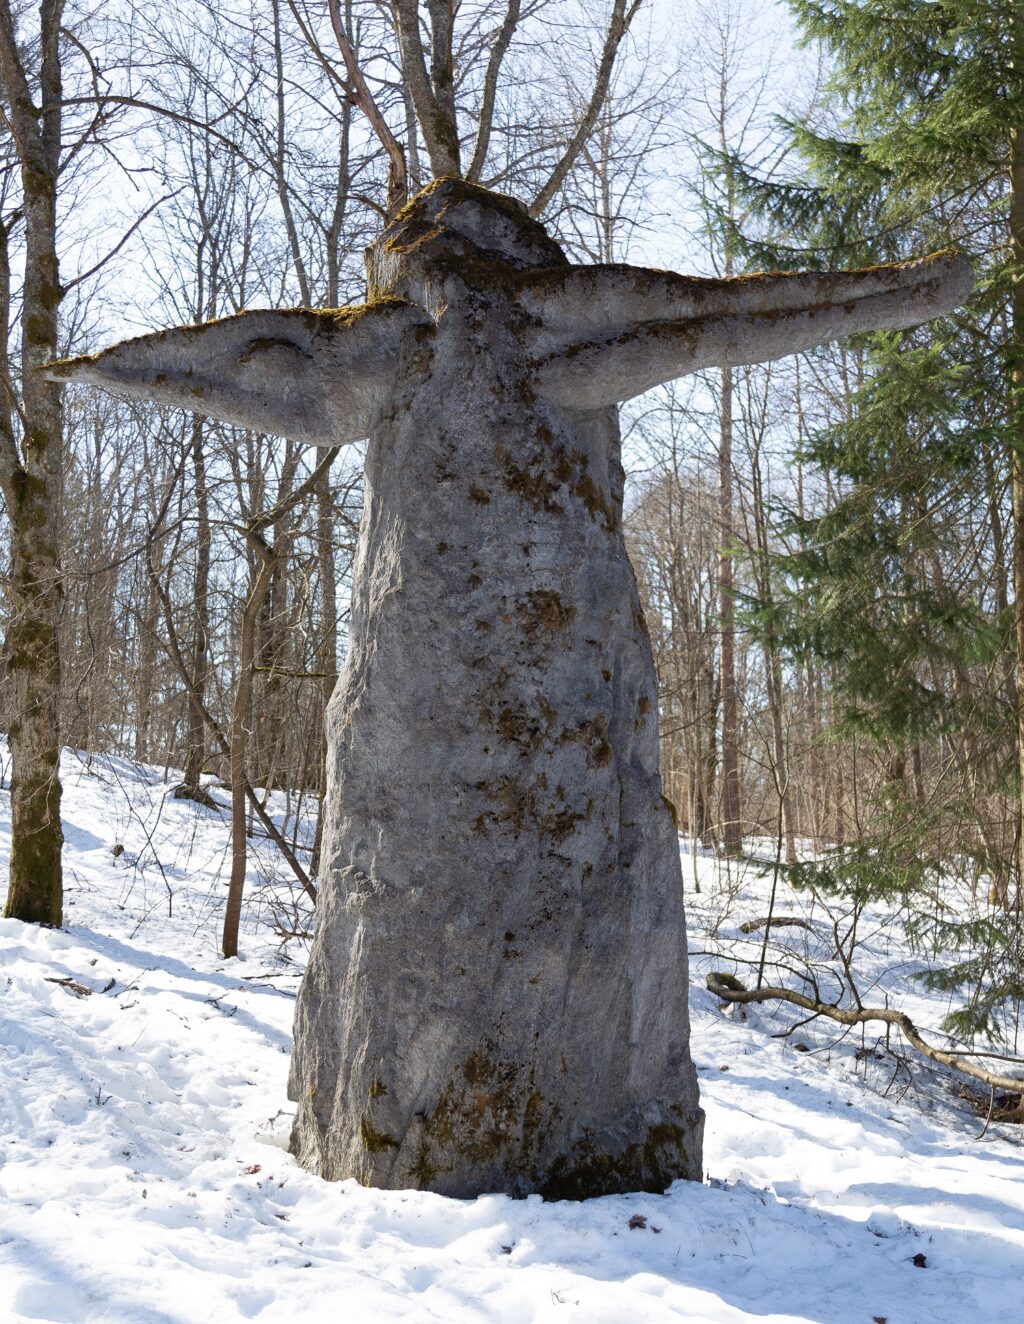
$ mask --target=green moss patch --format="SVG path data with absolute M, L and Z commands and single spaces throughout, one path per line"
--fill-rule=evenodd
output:
M 363 1145 L 367 1152 L 375 1154 L 391 1149 L 399 1149 L 399 1142 L 392 1136 L 376 1128 L 364 1114 L 360 1124 L 360 1133 Z

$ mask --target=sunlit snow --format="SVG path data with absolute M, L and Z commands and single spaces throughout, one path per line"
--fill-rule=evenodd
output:
M 56 932 L 0 921 L 0 1320 L 142 1324 L 230 1324 L 234 1321 L 585 1321 L 590 1324 L 793 1320 L 909 1324 L 1008 1319 L 1019 1312 L 1024 1271 L 1024 1170 L 1020 1130 L 983 1124 L 958 1096 L 954 1078 L 900 1063 L 873 1037 L 837 1040 L 838 1027 L 808 1027 L 787 1038 L 771 1037 L 795 1016 L 725 1013 L 702 985 L 708 968 L 737 968 L 703 952 L 758 952 L 758 934 L 739 949 L 739 921 L 765 913 L 767 879 L 722 876 L 712 859 L 684 857 L 693 971 L 693 1040 L 707 1122 L 705 1185 L 677 1183 L 665 1196 L 638 1194 L 569 1204 L 488 1196 L 470 1202 L 323 1182 L 296 1167 L 286 1149 L 291 1109 L 286 1092 L 292 1004 L 306 945 L 273 927 L 304 927 L 269 843 L 254 842 L 241 961 L 220 961 L 216 947 L 228 865 L 227 816 L 169 798 L 160 770 L 69 754 L 64 757 L 67 928 Z M 874 997 L 907 1007 L 923 1027 L 939 1026 L 945 1008 L 908 981 L 915 964 L 884 915 L 875 915 L 864 952 Z M 811 913 L 812 930 L 790 929 L 780 940 L 809 953 L 827 930 Z M 0 864 L 6 877 L 10 796 L 0 792 Z M 807 916 L 808 903 L 787 893 L 782 910 Z

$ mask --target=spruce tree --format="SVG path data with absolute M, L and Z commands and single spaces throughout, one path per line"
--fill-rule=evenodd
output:
M 805 41 L 822 43 L 833 62 L 824 116 L 785 124 L 803 167 L 784 184 L 765 185 L 735 160 L 723 161 L 761 225 L 759 235 L 733 235 L 755 266 L 848 265 L 897 259 L 947 244 L 970 252 L 978 279 L 973 303 L 952 318 L 917 331 L 863 338 L 864 379 L 847 420 L 811 439 L 804 456 L 827 474 L 838 497 L 824 516 L 787 522 L 791 553 L 775 563 L 780 580 L 769 622 L 763 604 L 750 604 L 750 621 L 786 644 L 794 656 L 807 651 L 830 666 L 843 731 L 870 744 L 887 770 L 869 826 L 852 848 L 795 871 L 792 878 L 869 900 L 874 888 L 920 893 L 932 875 L 967 857 L 992 884 L 992 898 L 1005 912 L 1020 911 L 1024 812 L 1024 8 L 1010 0 L 789 0 Z M 956 1031 L 997 1027 L 999 1003 L 1024 993 L 1017 922 L 938 920 L 935 912 L 915 925 L 936 944 L 968 946 L 978 954 L 934 978 L 950 987 L 972 986 L 966 1009 L 950 1018 Z M 931 748 L 942 790 L 926 797 L 907 778 L 907 755 L 920 759 L 921 744 Z

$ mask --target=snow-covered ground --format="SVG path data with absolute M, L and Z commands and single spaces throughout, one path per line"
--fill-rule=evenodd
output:
M 255 843 L 241 961 L 223 962 L 216 953 L 227 860 L 227 816 L 168 798 L 160 774 L 119 760 L 65 758 L 67 928 L 53 932 L 0 920 L 0 1321 L 229 1324 L 233 1321 L 585 1321 L 589 1324 L 792 1320 L 916 1324 L 1017 1318 L 1024 1284 L 1024 1166 L 1019 1129 L 981 1126 L 948 1079 L 900 1063 L 872 1039 L 835 1042 L 837 1027 L 806 1027 L 787 1039 L 771 1036 L 793 1018 L 725 1013 L 702 985 L 708 968 L 731 967 L 709 952 L 741 952 L 738 922 L 764 913 L 765 879 L 721 875 L 711 859 L 685 859 L 693 959 L 693 1042 L 707 1115 L 706 1184 L 678 1183 L 664 1196 L 640 1194 L 568 1204 L 490 1196 L 470 1201 L 325 1183 L 298 1169 L 286 1150 L 290 1111 L 285 1092 L 293 996 L 304 957 L 304 943 L 274 933 L 274 894 L 280 923 L 294 923 L 271 846 Z M 938 1026 L 946 1006 L 907 983 L 914 960 L 894 946 L 896 930 L 877 915 L 863 953 L 876 998 L 902 1003 L 925 1026 Z M 813 912 L 811 929 L 780 930 L 780 941 L 811 957 L 828 932 Z M 6 876 L 10 797 L 0 791 L 0 868 Z M 787 893 L 778 909 L 807 916 L 808 903 Z

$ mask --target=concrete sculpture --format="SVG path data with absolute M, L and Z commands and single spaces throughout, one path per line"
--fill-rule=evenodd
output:
M 967 262 L 950 254 L 848 274 L 783 274 L 710 281 L 625 266 L 575 266 L 518 203 L 456 180 L 441 180 L 410 201 L 369 251 L 367 304 L 343 310 L 257 311 L 125 342 L 97 356 L 52 366 L 53 377 L 95 384 L 320 446 L 370 437 L 347 661 L 328 714 L 329 782 L 316 938 L 298 1002 L 290 1091 L 298 1106 L 292 1147 L 302 1164 L 328 1178 L 470 1196 L 490 1190 L 567 1197 L 665 1187 L 676 1178 L 701 1178 L 702 1117 L 688 1045 L 687 962 L 678 838 L 658 777 L 657 690 L 651 651 L 621 530 L 622 486 L 616 404 L 700 367 L 760 362 L 868 328 L 905 327 L 952 308 L 971 288 Z

